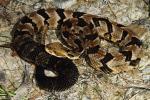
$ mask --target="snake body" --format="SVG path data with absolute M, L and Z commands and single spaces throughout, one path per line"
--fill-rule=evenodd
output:
M 84 58 L 88 65 L 89 65 L 97 70 L 101 70 L 106 73 L 111 73 L 109 72 L 115 73 L 122 72 L 126 66 L 131 66 L 133 67 L 137 65 L 141 59 L 139 53 L 142 49 L 142 43 L 135 34 L 124 26 L 111 21 L 106 18 L 102 18 L 98 16 L 84 13 L 85 12 L 74 12 L 69 10 L 49 8 L 47 9 L 41 9 L 37 11 L 31 13 L 21 18 L 16 24 L 13 29 L 11 33 L 12 37 L 12 50 L 16 52 L 20 58 L 26 61 L 26 62 L 34 64 L 36 66 L 35 71 L 35 76 L 38 86 L 42 89 L 54 90 L 58 91 L 60 90 L 64 90 L 72 86 L 77 81 L 79 74 L 77 69 L 74 63 L 70 59 L 73 57 L 66 56 L 70 52 L 76 55 L 77 58 Z M 59 47 L 63 50 L 57 49 L 59 50 L 52 50 L 58 48 L 53 46 L 51 45 L 45 46 L 45 45 L 36 41 L 35 37 L 37 34 L 46 33 L 48 29 L 52 30 L 56 30 L 56 33 L 61 42 Z M 44 74 L 44 70 L 49 70 L 54 72 L 59 75 L 55 77 L 49 77 Z M 52 54 L 48 51 L 54 51 L 60 54 L 65 57 L 61 57 L 56 54 Z M 66 49 L 62 49 L 65 47 Z

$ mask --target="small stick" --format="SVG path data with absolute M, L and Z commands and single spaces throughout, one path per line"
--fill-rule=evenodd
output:
M 11 43 L 7 43 L 9 44 L 4 44 L 0 45 L 0 47 L 7 48 L 11 48 Z

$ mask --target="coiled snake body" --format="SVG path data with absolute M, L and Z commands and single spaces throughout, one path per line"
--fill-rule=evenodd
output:
M 123 71 L 127 71 L 129 67 L 133 68 L 138 64 L 141 59 L 139 53 L 142 49 L 141 48 L 142 43 L 134 33 L 130 30 L 129 30 L 124 26 L 108 20 L 107 18 L 102 18 L 98 16 L 94 15 L 87 14 L 82 12 L 73 12 L 68 10 L 60 9 L 48 8 L 50 9 L 41 9 L 35 12 L 29 14 L 20 19 L 16 24 L 13 29 L 11 33 L 12 37 L 12 50 L 16 52 L 20 58 L 26 61 L 35 65 L 36 67 L 35 72 L 35 76 L 38 86 L 42 89 L 55 90 L 59 91 L 64 90 L 72 86 L 77 81 L 79 74 L 77 69 L 75 65 L 71 59 L 75 59 L 84 58 L 88 65 L 92 67 L 97 70 L 101 70 L 106 73 L 118 73 Z M 55 29 L 57 35 L 61 42 L 52 43 L 45 46 L 45 45 L 36 41 L 35 36 L 38 34 L 46 33 L 48 29 Z M 55 77 L 49 77 L 45 75 L 44 70 L 48 70 L 52 71 L 58 75 Z

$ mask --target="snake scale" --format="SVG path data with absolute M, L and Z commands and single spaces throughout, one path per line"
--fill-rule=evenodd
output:
M 16 52 L 19 57 L 27 62 L 35 65 L 35 79 L 40 89 L 60 91 L 70 88 L 71 86 L 75 84 L 78 78 L 79 74 L 78 70 L 76 66 L 73 62 L 72 59 L 84 58 L 87 64 L 97 70 L 101 71 L 105 73 L 119 73 L 136 67 L 141 59 L 140 53 L 142 50 L 142 42 L 135 33 L 130 30 L 125 26 L 114 22 L 107 19 L 108 18 L 103 18 L 95 15 L 87 14 L 83 12 L 73 12 L 73 11 L 56 8 L 49 8 L 47 9 L 40 9 L 27 15 L 23 17 L 15 24 L 13 29 L 11 33 L 12 39 L 12 50 Z M 60 42 L 56 42 L 52 43 L 46 45 L 42 43 L 36 41 L 35 36 L 38 34 L 46 33 L 49 30 L 55 30 L 57 36 Z M 58 76 L 55 77 L 49 77 L 45 75 L 44 70 L 49 70 L 53 72 Z

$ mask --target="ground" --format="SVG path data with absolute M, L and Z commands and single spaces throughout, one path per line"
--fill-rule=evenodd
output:
M 0 60 L 0 99 L 4 99 L 11 100 L 9 99 L 18 100 L 149 100 L 150 98 L 150 18 L 149 0 L 0 0 Z M 136 24 L 143 27 L 147 30 L 140 34 L 143 45 L 144 55 L 138 67 L 133 71 L 112 75 L 107 75 L 101 76 L 91 68 L 84 63 L 78 64 L 78 67 L 80 74 L 78 81 L 74 86 L 67 90 L 63 92 L 51 92 L 39 90 L 35 83 L 33 74 L 34 72 L 34 67 L 27 63 L 23 61 L 18 57 L 14 56 L 10 48 L 3 47 L 2 44 L 10 43 L 11 38 L 10 33 L 13 27 L 17 20 L 26 14 L 34 11 L 41 8 L 47 8 L 49 7 L 61 8 L 70 9 L 75 11 L 79 11 L 101 16 L 103 17 L 107 17 L 112 20 L 125 25 Z M 48 36 L 50 39 L 52 41 L 57 39 L 53 31 L 49 31 Z

